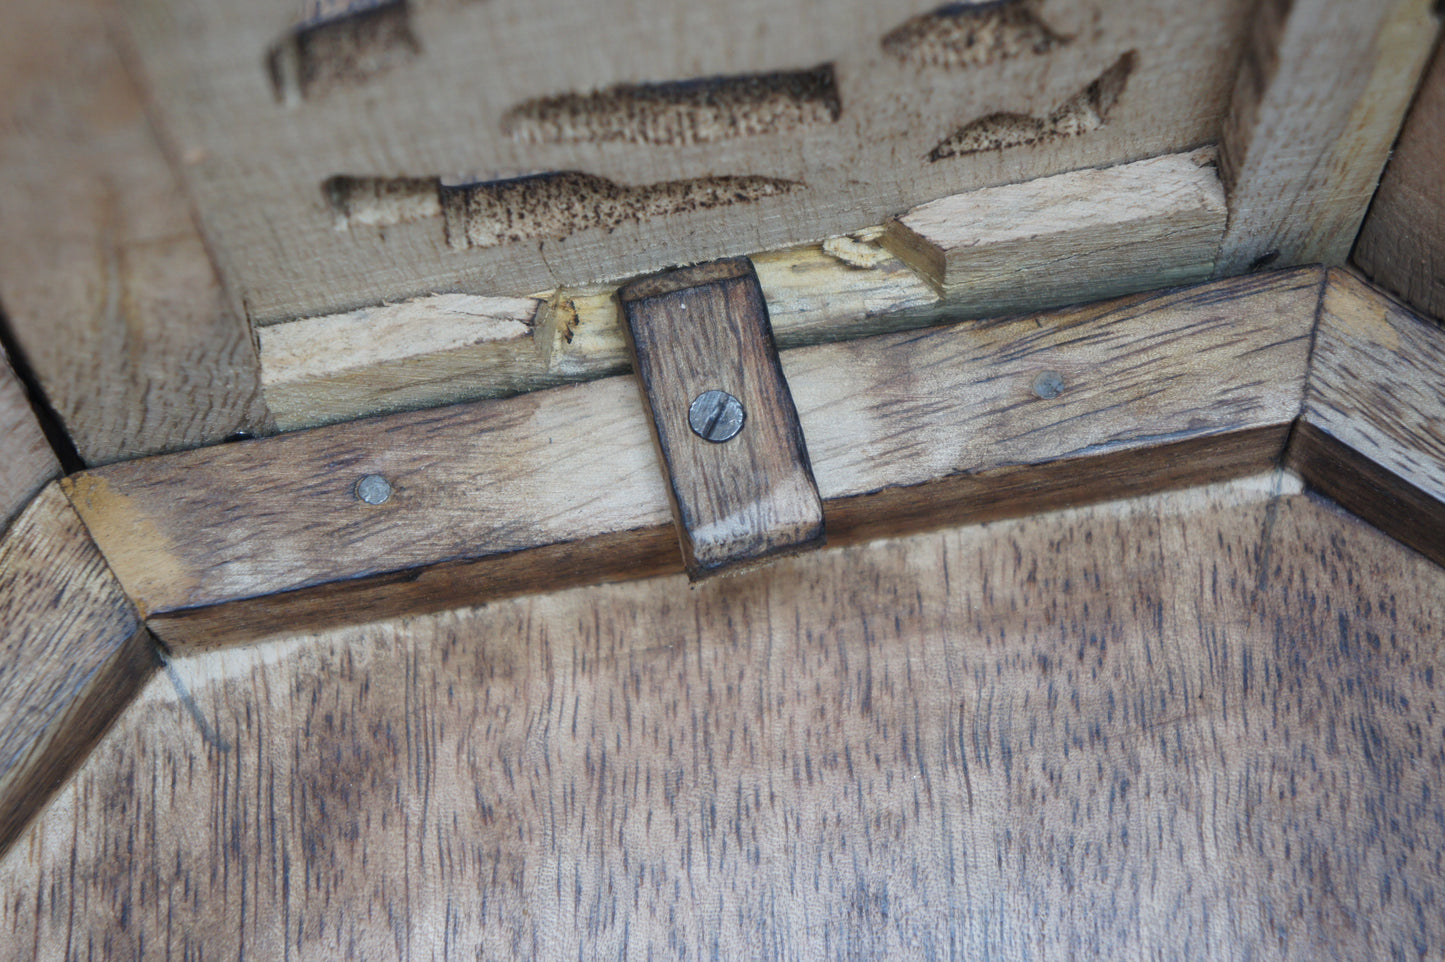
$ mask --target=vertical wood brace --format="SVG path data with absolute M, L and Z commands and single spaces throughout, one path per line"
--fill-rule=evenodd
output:
M 1342 264 L 1349 253 L 1434 40 L 1438 24 L 1430 11 L 1432 0 L 1260 0 L 1222 130 L 1220 169 L 1228 193 L 1229 221 L 1214 272 L 1223 277 L 1262 267 L 1313 263 Z
M 764 559 L 816 546 L 824 540 L 822 507 L 793 400 L 779 362 L 765 301 L 751 263 L 744 257 L 657 274 L 631 283 L 620 291 L 629 343 L 670 494 L 687 570 L 694 581 L 723 570 L 754 566 Z

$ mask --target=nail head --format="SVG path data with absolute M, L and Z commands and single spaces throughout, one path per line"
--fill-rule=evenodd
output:
M 1038 397 L 1044 399 L 1052 399 L 1064 392 L 1065 384 L 1062 375 L 1056 371 L 1044 371 L 1037 375 L 1032 382 L 1033 393 Z
M 357 482 L 355 488 L 355 496 L 360 500 L 368 504 L 375 505 L 381 504 L 388 500 L 392 492 L 392 488 L 390 484 L 383 476 L 372 474 L 364 477 Z
M 723 443 L 736 436 L 742 428 L 745 418 L 745 411 L 739 399 L 724 391 L 710 390 L 699 395 L 690 405 L 688 417 L 690 427 L 697 436 L 713 443 Z

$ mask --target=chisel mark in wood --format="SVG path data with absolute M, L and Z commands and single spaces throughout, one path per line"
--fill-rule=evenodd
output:
M 804 186 L 800 182 L 760 176 L 714 176 L 633 186 L 573 170 L 477 182 L 450 183 L 436 177 L 379 178 L 337 175 L 324 182 L 321 189 L 335 215 L 338 229 L 387 226 L 444 216 L 447 241 L 452 248 L 492 247 L 513 241 L 563 238 L 590 228 L 611 229 L 630 222 L 692 211 L 724 207 L 788 193 Z
M 333 88 L 361 83 L 415 57 L 421 50 L 411 27 L 410 10 L 407 0 L 349 3 L 338 14 L 322 8 L 321 15 L 291 30 L 267 51 L 267 66 L 277 101 L 291 105 L 325 94 Z
M 1037 143 L 1081 135 L 1100 129 L 1108 123 L 1110 113 L 1123 92 L 1137 63 L 1137 52 L 1131 50 L 1122 55 L 1109 69 L 1043 119 L 1024 114 L 1004 112 L 993 113 L 966 124 L 939 143 L 928 155 L 929 162 L 990 150 Z
M 1034 0 L 992 0 L 982 3 L 949 3 L 929 13 L 909 19 L 882 38 L 883 51 L 902 61 L 918 67 L 956 68 L 985 65 L 1029 53 L 1042 54 L 1071 40 L 1055 32 L 1039 17 Z
M 589 93 L 569 93 L 529 100 L 510 109 L 501 122 L 504 131 L 520 142 L 532 143 L 619 142 L 673 147 L 798 130 L 837 122 L 842 108 L 831 63 L 806 70 L 705 78 L 674 82 L 620 85 Z

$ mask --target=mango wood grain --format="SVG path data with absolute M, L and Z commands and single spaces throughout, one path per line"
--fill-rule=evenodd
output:
M 1445 333 L 1436 323 L 1417 317 L 1345 270 L 1331 270 L 1325 287 L 1304 410 L 1291 446 L 1290 460 L 1307 480 L 1346 508 L 1441 563 L 1445 563 Z
M 259 367 L 244 314 L 225 296 L 188 206 L 180 179 L 171 168 L 147 115 L 145 97 L 125 65 L 124 32 L 110 0 L 12 0 L 6 3 L 0 38 L 0 298 L 10 329 L 83 460 L 92 464 L 215 443 L 241 431 L 260 433 L 268 423 L 258 384 Z
M 1262 0 L 1256 7 L 1224 123 L 1220 161 L 1231 214 L 1215 269 L 1218 276 L 1236 274 L 1270 264 L 1345 263 L 1440 27 L 1431 0 L 1372 0 L 1363 3 L 1332 0 Z
M 1402 298 L 1416 310 L 1445 321 L 1445 183 L 1440 160 L 1441 145 L 1445 143 L 1445 46 L 1438 50 L 1417 95 L 1379 185 L 1355 247 L 1352 261 L 1375 283 Z
M 59 475 L 61 469 L 54 452 L 37 419 L 24 384 L 17 378 L 4 351 L 0 347 L 0 532 L 4 531 L 10 521 L 46 483 Z
M 210 644 L 304 623 L 425 609 L 583 579 L 593 581 L 679 568 L 666 493 L 635 382 L 614 378 L 501 400 L 388 417 L 112 466 L 67 478 L 64 487 L 153 630 L 170 644 Z M 869 519 L 918 526 L 1093 500 L 1246 472 L 1273 463 L 1299 410 L 1322 273 L 1303 269 L 1159 293 L 999 323 L 954 325 L 783 352 L 782 365 L 795 400 L 830 530 L 866 529 Z M 387 477 L 393 494 L 377 506 L 356 499 L 355 484 L 369 473 Z
M 1445 853 L 1445 743 L 1440 726 L 1445 572 L 1360 522 L 1270 479 L 822 552 L 691 589 L 681 576 L 527 598 L 181 659 L 149 685 L 71 782 L 0 863 L 0 956 L 17 959 L 336 958 L 1145 958 L 1202 960 L 1436 957 L 1445 947 L 1439 864 Z
M 636 280 L 619 291 L 637 381 L 643 395 L 688 573 L 695 580 L 822 544 L 823 511 L 793 399 L 779 361 L 766 305 L 751 262 L 741 257 L 677 270 Z M 728 437 L 704 438 L 693 422 L 693 405 L 718 391 L 732 399 L 740 421 Z
M 75 765 L 82 761 L 111 720 L 142 685 L 154 662 L 149 637 L 65 496 L 54 484 L 45 487 L 0 540 L 0 731 L 0 851 L 7 847 Z

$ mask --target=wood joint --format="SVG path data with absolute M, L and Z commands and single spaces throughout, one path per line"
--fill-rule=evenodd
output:
M 688 574 L 695 580 L 723 570 L 750 567 L 765 559 L 821 545 L 824 536 L 822 507 L 795 406 L 777 354 L 766 304 L 751 261 L 738 257 L 654 275 L 634 281 L 620 291 L 629 345 L 668 487 Z

